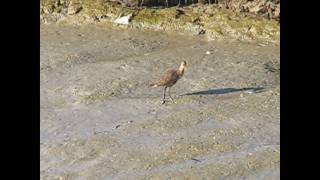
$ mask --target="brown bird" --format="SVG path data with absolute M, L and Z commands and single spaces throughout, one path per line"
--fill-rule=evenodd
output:
M 162 103 L 163 104 L 165 103 L 166 89 L 169 88 L 169 95 L 170 99 L 174 102 L 173 98 L 171 97 L 170 90 L 171 87 L 176 84 L 177 81 L 183 76 L 185 71 L 186 71 L 186 67 L 187 65 L 186 61 L 183 61 L 178 69 L 170 69 L 165 72 L 160 78 L 159 80 L 155 82 L 150 84 L 150 86 L 156 87 L 160 86 L 164 86 L 164 91 Z

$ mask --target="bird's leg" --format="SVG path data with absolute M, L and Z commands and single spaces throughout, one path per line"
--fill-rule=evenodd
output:
M 171 96 L 170 88 L 171 89 L 169 86 L 169 96 L 172 102 L 174 102 L 173 98 Z
M 164 90 L 163 98 L 162 103 L 163 105 L 165 102 L 165 96 L 167 87 L 165 87 Z

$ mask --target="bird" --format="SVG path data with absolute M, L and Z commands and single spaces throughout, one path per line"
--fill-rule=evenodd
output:
M 187 64 L 186 61 L 182 61 L 178 69 L 170 69 L 165 72 L 158 80 L 150 84 L 150 86 L 155 87 L 163 86 L 164 88 L 162 103 L 163 104 L 165 103 L 166 89 L 169 88 L 169 96 L 171 101 L 174 102 L 173 98 L 171 97 L 170 88 L 177 83 L 177 82 L 184 74 L 187 68 Z

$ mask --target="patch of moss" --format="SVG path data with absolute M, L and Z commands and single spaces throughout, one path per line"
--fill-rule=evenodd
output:
M 140 11 L 138 13 L 134 18 L 135 23 L 136 22 L 152 24 L 156 24 L 167 23 L 172 22 L 175 18 L 177 14 L 175 8 L 170 8 L 167 10 L 163 9 L 159 10 L 149 9 L 143 9 Z
M 279 33 L 279 27 L 278 22 L 274 21 L 257 19 L 256 18 L 246 17 L 235 16 L 234 14 L 226 13 L 222 11 L 221 12 L 217 11 L 213 16 L 207 17 L 203 19 L 203 23 L 208 32 L 217 32 L 218 34 L 232 36 L 237 37 L 241 36 L 245 36 L 253 39 L 266 38 L 277 40 Z M 227 33 L 228 31 L 232 32 L 232 33 Z M 238 33 L 233 33 L 233 32 L 237 32 Z

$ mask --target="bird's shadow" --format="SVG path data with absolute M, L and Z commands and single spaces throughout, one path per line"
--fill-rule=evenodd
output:
M 249 88 L 229 88 L 215 89 L 211 89 L 203 91 L 194 92 L 190 93 L 182 94 L 179 96 L 196 95 L 218 95 L 231 93 L 235 92 L 244 91 L 242 92 L 248 91 L 252 93 L 257 93 L 264 92 L 262 91 L 266 88 L 260 87 L 253 87 Z

